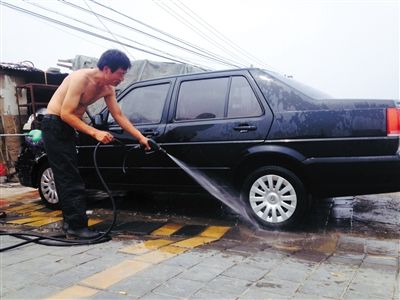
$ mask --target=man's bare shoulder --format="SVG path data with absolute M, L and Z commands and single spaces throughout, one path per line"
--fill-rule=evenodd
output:
M 93 76 L 94 70 L 92 69 L 81 69 L 77 70 L 68 75 L 71 79 L 78 80 L 91 80 L 89 79 Z

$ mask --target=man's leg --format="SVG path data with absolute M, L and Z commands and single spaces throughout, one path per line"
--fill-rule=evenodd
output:
M 54 175 L 58 197 L 63 214 L 64 220 L 69 226 L 69 228 L 74 229 L 86 228 L 88 224 L 86 212 L 86 208 L 85 189 L 84 184 L 77 167 L 77 157 L 75 143 L 75 134 L 73 129 L 60 120 L 50 120 L 45 118 L 42 125 L 44 136 L 44 141 L 49 163 Z

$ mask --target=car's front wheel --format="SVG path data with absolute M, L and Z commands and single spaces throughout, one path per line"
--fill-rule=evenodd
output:
M 259 223 L 264 226 L 273 228 L 288 227 L 296 223 L 304 212 L 307 202 L 307 194 L 303 183 L 293 172 L 285 168 L 277 166 L 268 166 L 257 169 L 248 176 L 243 185 L 241 194 L 242 198 L 246 203 L 251 216 Z
M 52 209 L 59 209 L 59 201 L 56 189 L 54 177 L 52 170 L 48 164 L 49 163 L 44 163 L 39 170 L 38 175 L 38 187 L 39 193 L 43 202 L 44 202 L 46 206 Z

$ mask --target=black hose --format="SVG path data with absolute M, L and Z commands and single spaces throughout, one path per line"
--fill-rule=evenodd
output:
M 109 234 L 115 225 L 117 218 L 117 212 L 115 200 L 109 188 L 100 172 L 97 162 L 97 152 L 101 142 L 98 142 L 93 152 L 93 159 L 94 165 L 96 172 L 108 195 L 111 201 L 112 205 L 113 215 L 113 219 L 111 224 L 106 231 L 99 236 L 95 238 L 91 239 L 79 240 L 76 239 L 72 240 L 66 239 L 61 237 L 66 235 L 60 234 L 54 235 L 52 236 L 48 235 L 44 235 L 33 232 L 14 232 L 0 231 L 0 236 L 12 236 L 26 241 L 20 243 L 9 246 L 8 247 L 0 248 L 0 252 L 2 252 L 25 245 L 29 243 L 34 243 L 43 245 L 54 246 L 69 246 L 84 245 L 102 243 L 111 240 Z M 123 143 L 116 139 L 115 140 L 125 146 Z

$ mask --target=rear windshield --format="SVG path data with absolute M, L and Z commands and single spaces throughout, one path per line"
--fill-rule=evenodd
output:
M 275 72 L 267 70 L 262 70 L 266 73 L 280 81 L 304 94 L 309 97 L 315 99 L 330 99 L 333 97 L 319 90 L 302 83 L 291 78 Z

